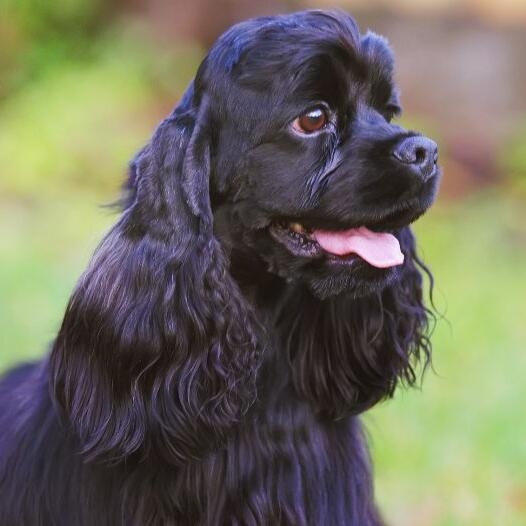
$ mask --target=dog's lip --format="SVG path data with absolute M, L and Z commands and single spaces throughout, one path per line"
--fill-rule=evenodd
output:
M 374 232 L 387 232 L 395 234 L 402 228 L 407 227 L 422 215 L 426 211 L 428 207 L 409 207 L 382 216 L 376 219 L 367 221 L 365 222 L 365 226 Z
M 310 231 L 303 227 L 299 221 L 289 222 L 281 220 L 271 222 L 269 227 L 269 231 L 272 237 L 290 251 L 294 256 L 312 259 L 320 258 L 324 255 L 324 251 L 317 241 L 313 238 Z
M 374 232 L 383 233 L 391 233 L 395 235 L 400 229 L 409 225 L 424 213 L 428 207 L 408 206 L 404 206 L 385 214 L 367 217 L 363 216 L 355 220 L 338 222 L 331 219 L 327 219 L 313 220 L 305 217 L 297 216 L 288 216 L 278 217 L 270 221 L 270 228 L 278 228 L 284 230 L 289 230 L 296 233 L 305 235 L 312 238 L 313 230 L 342 231 L 364 227 Z
M 349 248 L 343 252 L 333 252 L 327 245 L 335 242 L 333 237 L 341 231 L 337 230 L 322 231 L 317 229 L 306 228 L 299 221 L 289 222 L 279 221 L 271 224 L 269 231 L 272 237 L 289 251 L 294 256 L 312 260 L 321 259 L 333 264 L 355 264 L 355 262 L 362 261 L 378 268 L 386 268 L 400 264 L 403 257 L 399 247 L 397 237 L 392 234 L 383 232 L 383 235 L 376 234 L 365 227 L 354 228 L 343 230 L 336 244 L 340 250 L 341 242 Z M 319 238 L 324 235 L 324 242 Z M 379 251 L 378 246 L 384 246 Z
M 333 264 L 354 264 L 362 259 L 358 254 L 352 253 L 337 255 L 326 251 L 318 242 L 313 234 L 315 230 L 338 231 L 345 231 L 364 227 L 372 232 L 379 233 L 391 234 L 398 240 L 397 232 L 402 228 L 407 226 L 423 214 L 428 207 L 406 205 L 379 217 L 361 218 L 355 221 L 346 223 L 339 223 L 328 221 L 313 221 L 307 218 L 297 217 L 283 217 L 274 219 L 270 224 L 269 231 L 272 237 L 281 244 L 294 256 L 309 259 L 321 259 Z

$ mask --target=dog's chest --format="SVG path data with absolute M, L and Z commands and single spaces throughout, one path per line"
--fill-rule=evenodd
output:
M 373 510 L 363 509 L 364 503 L 370 501 L 370 484 L 368 460 L 358 420 L 354 419 L 324 424 L 315 420 L 306 407 L 286 403 L 262 412 L 241 428 L 225 449 L 213 455 L 203 463 L 195 482 L 199 483 L 200 505 L 206 501 L 207 517 L 199 516 L 200 523 L 210 525 L 335 525 L 356 525 L 364 526 L 376 524 Z M 185 478 L 192 477 L 191 473 L 184 473 Z

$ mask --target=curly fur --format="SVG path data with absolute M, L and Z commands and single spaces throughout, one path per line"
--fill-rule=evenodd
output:
M 382 523 L 374 504 L 368 454 L 357 415 L 394 392 L 398 382 L 415 383 L 417 363 L 431 358 L 427 329 L 429 313 L 423 303 L 422 269 L 408 225 L 433 202 L 436 180 L 415 197 L 402 171 L 394 184 L 382 180 L 396 171 L 382 156 L 400 137 L 414 135 L 388 123 L 377 100 L 397 96 L 392 85 L 392 56 L 385 40 L 371 33 L 361 37 L 354 20 L 344 13 L 309 12 L 254 20 L 237 25 L 222 36 L 205 59 L 183 99 L 132 162 L 122 216 L 101 243 L 73 293 L 48 359 L 10 371 L 0 383 L 0 522 L 1 526 L 314 525 L 378 526 Z M 397 224 L 388 224 L 398 237 L 406 261 L 398 268 L 380 271 L 363 266 L 336 268 L 293 256 L 268 233 L 274 217 L 303 217 L 332 228 L 390 216 L 403 203 Z M 342 79 L 349 69 L 366 86 L 376 86 L 366 105 L 356 104 L 354 120 L 340 124 L 353 134 L 321 137 L 318 148 L 289 136 L 275 123 L 299 113 L 299 90 L 321 81 L 329 97 L 348 99 L 348 86 Z

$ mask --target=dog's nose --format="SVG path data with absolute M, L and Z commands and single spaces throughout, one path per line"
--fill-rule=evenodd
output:
M 436 143 L 427 137 L 419 136 L 414 136 L 404 139 L 396 145 L 392 153 L 393 157 L 410 168 L 414 173 L 425 181 L 431 177 L 435 172 L 438 159 L 438 147 Z

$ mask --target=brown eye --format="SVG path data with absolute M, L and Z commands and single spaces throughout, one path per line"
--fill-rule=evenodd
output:
M 305 134 L 309 134 L 320 130 L 326 126 L 328 122 L 328 116 L 326 111 L 322 108 L 318 107 L 311 110 L 295 119 L 292 125 L 295 130 Z

